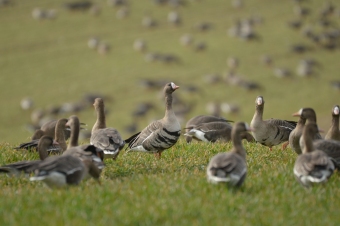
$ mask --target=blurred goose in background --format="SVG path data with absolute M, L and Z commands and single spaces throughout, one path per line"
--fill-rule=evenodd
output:
M 339 121 L 339 117 L 340 109 L 338 105 L 335 105 L 332 110 L 332 123 L 330 128 L 325 136 L 325 139 L 328 140 L 335 140 L 340 141 Z
M 310 122 L 317 123 L 316 114 L 314 110 L 315 109 L 309 108 L 301 108 L 298 112 L 294 113 L 293 116 L 297 117 L 299 117 L 297 116 L 305 118 L 308 124 Z M 318 132 L 317 131 L 313 139 L 315 140 L 318 139 L 322 139 L 322 137 L 320 133 Z M 299 142 L 301 150 L 303 149 L 304 144 L 303 139 L 304 139 L 302 135 Z
M 225 153 L 220 153 L 214 156 L 210 161 L 207 167 L 207 178 L 209 182 L 214 183 L 224 182 L 229 185 L 238 187 L 242 185 L 245 180 L 247 172 L 246 155 L 246 151 L 242 145 L 241 134 L 250 130 L 246 123 L 241 122 L 237 122 L 233 127 L 232 131 L 232 135 L 233 148 L 229 152 Z
M 65 136 L 64 133 L 66 126 L 67 121 L 68 123 L 68 119 L 59 119 L 55 125 L 54 123 L 54 130 L 56 131 L 51 134 L 54 136 L 50 136 L 51 132 L 50 131 L 42 133 L 44 135 L 50 137 L 54 137 L 55 139 L 57 138 L 61 144 L 62 145 L 52 145 L 48 148 L 48 152 L 50 153 L 55 152 L 55 153 L 60 152 L 64 150 L 66 150 Z M 20 144 L 19 146 L 14 148 L 15 149 L 25 149 L 29 150 L 37 148 L 39 141 L 41 138 L 33 140 L 32 141 Z M 34 134 L 34 137 L 38 131 L 39 133 L 39 130 Z
M 183 135 L 188 136 L 204 142 L 211 142 L 213 143 L 217 141 L 226 142 L 230 141 L 231 139 L 232 126 L 230 123 L 226 122 L 211 122 L 207 123 L 203 123 L 193 126 L 185 128 L 190 130 Z M 242 133 L 241 135 L 241 139 L 245 139 L 249 142 L 254 141 L 254 139 L 252 135 L 248 133 Z
M 271 151 L 272 147 L 279 144 L 284 143 L 282 146 L 282 150 L 284 150 L 288 144 L 289 136 L 291 132 L 296 126 L 296 122 L 278 119 L 273 119 L 263 120 L 264 100 L 262 96 L 257 96 L 255 103 L 256 104 L 255 113 L 253 117 L 250 125 L 252 129 L 253 136 L 257 142 L 265 146 L 268 146 Z
M 105 157 L 110 157 L 114 159 L 118 157 L 120 150 L 124 147 L 125 143 L 121 137 L 118 131 L 114 128 L 106 128 L 106 120 L 105 116 L 104 109 L 105 108 L 103 99 L 99 98 L 96 98 L 94 104 L 93 103 L 97 115 L 97 119 L 92 129 L 90 141 L 91 144 L 103 150 L 105 154 Z
M 163 151 L 171 147 L 176 143 L 180 136 L 181 130 L 180 124 L 173 110 L 172 105 L 172 93 L 179 88 L 175 83 L 171 82 L 171 83 L 166 84 L 163 90 L 165 97 L 165 104 L 166 106 L 165 111 L 165 115 L 162 119 L 155 121 L 150 124 L 140 132 L 136 134 L 125 140 L 126 143 L 128 143 L 128 151 L 137 151 L 149 153 L 155 153 L 156 157 L 160 158 Z
M 302 135 L 304 143 L 304 147 L 302 151 L 302 154 L 297 157 L 294 167 L 294 174 L 297 180 L 304 186 L 308 187 L 315 183 L 325 183 L 328 179 L 333 173 L 335 167 L 331 159 L 324 152 L 317 149 L 313 144 L 313 137 L 319 132 L 317 125 L 313 122 L 308 122 L 305 127 Z
M 191 130 L 188 128 L 194 127 L 198 125 L 203 123 L 216 122 L 223 122 L 227 123 L 232 122 L 234 121 L 228 120 L 226 119 L 221 117 L 208 115 L 200 115 L 196 116 L 187 121 L 185 128 L 185 132 L 187 133 Z M 186 140 L 188 144 L 189 143 L 193 140 L 191 139 L 196 137 L 186 136 Z M 229 123 L 230 127 L 232 126 Z

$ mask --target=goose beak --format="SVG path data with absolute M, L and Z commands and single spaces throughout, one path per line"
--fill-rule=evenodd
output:
M 297 117 L 301 116 L 300 112 L 295 112 L 297 113 L 293 113 L 292 116 Z
M 176 85 L 172 88 L 175 90 L 181 87 Z

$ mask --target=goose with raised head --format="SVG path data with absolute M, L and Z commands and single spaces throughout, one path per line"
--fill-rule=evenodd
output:
M 44 136 L 39 139 L 39 143 L 38 144 L 37 149 L 39 153 L 40 160 L 26 161 L 22 161 L 5 165 L 0 167 L 0 172 L 4 173 L 8 173 L 17 175 L 21 172 L 28 173 L 26 174 L 33 172 L 40 162 L 48 157 L 48 148 L 53 145 L 57 145 L 57 143 L 52 139 L 53 138 L 48 136 Z
M 333 173 L 335 169 L 334 164 L 329 156 L 325 153 L 315 148 L 313 144 L 313 138 L 319 131 L 317 126 L 315 122 L 310 122 L 305 125 L 302 136 L 303 138 L 304 146 L 302 150 L 302 154 L 297 157 L 294 167 L 294 174 L 296 178 L 303 186 L 308 187 L 315 183 L 325 183 L 328 179 Z
M 332 110 L 332 123 L 330 128 L 325 136 L 325 139 L 328 140 L 335 140 L 340 141 L 339 121 L 339 117 L 340 109 L 338 105 L 335 105 Z
M 93 104 L 97 114 L 97 119 L 92 129 L 90 141 L 91 144 L 103 150 L 105 154 L 105 157 L 113 157 L 111 158 L 115 159 L 118 157 L 120 150 L 124 147 L 125 143 L 123 139 L 121 137 L 118 131 L 114 128 L 107 128 L 106 125 L 106 120 L 105 116 L 104 109 L 105 108 L 103 99 L 99 98 L 96 98 L 94 104 Z
M 180 136 L 181 131 L 181 127 L 179 122 L 173 110 L 172 105 L 172 93 L 180 87 L 172 82 L 165 85 L 163 91 L 165 95 L 165 104 L 166 106 L 165 111 L 165 115 L 162 119 L 155 121 L 151 123 L 145 128 L 140 132 L 136 134 L 125 140 L 128 145 L 129 151 L 137 151 L 149 153 L 154 153 L 160 159 L 162 151 L 163 151 L 171 147 L 176 143 Z
M 226 142 L 230 142 L 231 138 L 232 125 L 227 122 L 211 122 L 207 123 L 202 123 L 185 129 L 191 129 L 186 133 L 183 135 L 188 136 L 204 142 L 211 142 L 213 143 L 217 141 Z M 252 135 L 246 132 L 241 134 L 241 139 L 245 139 L 249 142 L 254 141 L 254 139 Z
M 60 141 L 60 144 L 56 146 L 54 145 L 52 145 L 46 150 L 50 153 L 57 153 L 66 150 L 66 145 L 64 132 L 66 127 L 66 123 L 68 122 L 68 119 L 66 119 L 62 118 L 64 119 L 59 119 L 54 127 L 55 131 L 53 134 L 53 136 L 45 135 L 43 136 L 53 137 L 57 138 L 55 140 L 59 143 Z M 32 140 L 32 141 L 20 144 L 19 146 L 14 148 L 15 149 L 26 149 L 28 150 L 37 148 L 40 139 Z
M 313 108 L 302 108 L 297 112 L 292 115 L 296 117 L 300 117 L 304 118 L 306 123 L 312 122 L 316 124 L 317 123 L 316 114 Z M 304 146 L 303 136 L 301 136 L 299 141 L 300 149 L 302 150 Z M 322 137 L 319 132 L 316 132 L 315 136 L 313 138 L 314 140 L 321 139 L 322 139 Z
M 258 96 L 255 101 L 256 106 L 254 115 L 250 124 L 252 131 L 253 136 L 255 140 L 265 146 L 268 146 L 271 151 L 273 146 L 283 143 L 282 148 L 284 150 L 288 144 L 289 136 L 291 132 L 296 126 L 296 122 L 278 119 L 271 119 L 263 120 L 264 100 L 262 96 Z
M 91 176 L 99 182 L 99 178 L 100 174 L 99 169 L 94 165 L 92 161 L 87 160 L 83 161 L 76 157 L 71 155 L 64 155 L 60 156 L 56 156 L 50 157 L 45 160 L 40 162 L 34 171 L 35 175 L 30 177 L 30 181 L 42 181 L 46 183 L 50 188 L 58 188 L 63 187 L 67 185 L 78 185 L 84 178 L 87 174 L 88 171 Z
M 186 123 L 185 132 L 188 133 L 190 129 L 189 128 L 196 126 L 203 123 L 216 122 L 227 122 L 225 123 L 234 122 L 229 120 L 228 120 L 221 117 L 206 115 L 199 115 L 192 118 Z M 188 136 L 185 137 L 187 143 L 190 143 L 194 137 Z
M 247 172 L 246 155 L 246 151 L 242 145 L 241 134 L 251 130 L 246 123 L 242 122 L 238 122 L 233 125 L 232 131 L 232 135 L 233 148 L 229 152 L 225 153 L 220 153 L 214 156 L 210 161 L 207 167 L 207 178 L 209 182 L 214 183 L 224 182 L 229 185 L 238 187 L 242 185 L 245 180 Z

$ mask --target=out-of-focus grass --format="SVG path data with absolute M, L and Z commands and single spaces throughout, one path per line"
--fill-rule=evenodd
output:
M 98 185 L 94 180 L 85 181 L 80 186 L 57 190 L 52 190 L 40 183 L 31 183 L 26 177 L 12 178 L 5 175 L 0 175 L 1 196 L 0 219 L 0 225 L 32 225 L 36 224 L 61 225 L 105 225 L 109 224 L 128 225 L 322 225 L 337 225 L 340 219 L 338 212 L 340 195 L 339 182 L 339 176 L 336 172 L 326 184 L 308 189 L 303 188 L 295 179 L 293 175 L 293 170 L 296 154 L 289 148 L 283 151 L 276 146 L 271 153 L 266 147 L 256 144 L 244 143 L 247 150 L 248 174 L 244 185 L 238 190 L 231 190 L 223 185 L 213 185 L 207 183 L 205 174 L 206 166 L 210 158 L 218 152 L 227 151 L 231 148 L 231 144 L 217 144 L 195 143 L 188 145 L 182 139 L 175 146 L 163 153 L 161 160 L 156 160 L 153 155 L 138 153 L 128 153 L 122 152 L 117 161 L 106 160 L 106 167 L 102 175 L 102 186 Z M 36 153 L 20 153 L 13 151 L 10 145 L 2 144 L 0 151 L 0 164 L 27 159 L 38 159 Z
M 163 102 L 158 100 L 157 92 L 147 91 L 137 85 L 140 78 L 173 80 L 183 87 L 189 84 L 196 85 L 202 89 L 201 94 L 190 94 L 181 89 L 175 92 L 189 104 L 194 102 L 197 106 L 186 117 L 206 113 L 206 104 L 211 101 L 237 103 L 242 111 L 236 115 L 223 115 L 228 118 L 237 121 L 250 121 L 254 111 L 254 100 L 257 95 L 263 95 L 266 101 L 265 118 L 279 118 L 292 119 L 291 114 L 302 107 L 315 107 L 321 128 L 327 129 L 330 124 L 330 111 L 333 105 L 338 103 L 339 93 L 330 88 L 329 80 L 338 79 L 339 63 L 339 50 L 329 51 L 316 47 L 302 55 L 290 52 L 290 46 L 297 43 L 311 44 L 301 35 L 300 31 L 289 28 L 286 23 L 296 18 L 293 8 L 297 5 L 292 1 L 283 1 L 279 3 L 270 0 L 252 1 L 244 1 L 244 8 L 236 10 L 229 1 L 214 0 L 204 1 L 187 1 L 186 6 L 176 9 L 182 17 L 182 25 L 176 28 L 167 23 L 167 14 L 174 9 L 168 6 L 157 6 L 151 1 L 129 1 L 129 16 L 121 21 L 115 16 L 120 7 L 108 7 L 107 1 L 92 1 L 101 7 L 101 13 L 98 17 L 91 16 L 89 12 L 69 12 L 62 7 L 63 1 L 48 2 L 41 0 L 17 1 L 12 5 L 0 8 L 1 31 L 0 36 L 0 92 L 2 108 L 0 112 L 0 139 L 4 142 L 19 143 L 27 140 L 32 135 L 23 126 L 30 121 L 30 111 L 20 110 L 19 103 L 22 98 L 28 96 L 35 100 L 35 108 L 46 109 L 53 105 L 59 105 L 65 102 L 77 102 L 85 92 L 103 93 L 112 97 L 114 101 L 105 103 L 110 112 L 107 118 L 107 124 L 118 129 L 126 138 L 130 135 L 123 131 L 124 126 L 134 121 L 131 114 L 136 104 L 142 101 L 150 101 L 158 107 L 137 125 L 141 130 L 151 119 L 163 117 L 164 112 Z M 237 72 L 249 80 L 259 82 L 264 89 L 251 92 L 224 83 L 209 85 L 204 82 L 203 76 L 210 73 L 225 73 L 227 69 L 226 59 L 233 55 L 241 60 Z M 255 30 L 259 36 L 259 40 L 247 42 L 227 35 L 227 31 L 238 19 L 242 19 L 258 16 L 263 19 L 263 23 L 255 26 Z M 145 62 L 143 54 L 134 51 L 132 45 L 136 38 L 142 38 L 148 43 L 148 52 L 173 53 L 181 59 L 181 63 L 169 65 Z M 322 65 L 316 68 L 317 75 L 310 78 L 299 78 L 295 72 L 300 59 L 311 57 Z M 316 30 L 322 30 L 317 24 L 320 8 L 324 7 L 324 1 L 310 0 L 301 4 L 310 9 L 310 15 L 306 17 L 304 25 L 312 24 Z M 111 45 L 111 51 L 104 57 L 87 47 L 87 39 L 95 35 L 103 41 Z M 186 33 L 192 34 L 196 43 L 204 40 L 207 44 L 206 51 L 196 52 L 191 48 L 185 48 L 179 44 L 179 38 Z M 57 10 L 57 18 L 51 21 L 47 20 L 35 21 L 30 14 L 35 7 Z M 273 71 L 274 67 L 287 67 L 293 71 L 292 78 L 282 79 L 276 78 Z M 91 127 L 96 119 L 92 108 L 78 114 L 81 120 Z M 153 29 L 144 28 L 141 24 L 142 19 L 148 13 L 158 21 L 159 26 Z M 192 27 L 203 20 L 212 23 L 212 30 L 205 32 L 198 32 Z M 267 67 L 260 63 L 260 57 L 264 54 L 272 55 L 274 62 L 273 67 Z M 331 15 L 332 26 L 339 27 L 339 18 L 335 15 Z M 333 2 L 334 7 L 340 7 L 339 2 Z M 69 117 L 68 113 L 57 117 Z

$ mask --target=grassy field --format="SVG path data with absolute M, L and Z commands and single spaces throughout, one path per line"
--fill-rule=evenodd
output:
M 15 1 L 12 5 L 0 7 L 0 21 L 2 25 L 0 35 L 0 89 L 2 109 L 0 113 L 0 140 L 4 142 L 18 143 L 28 140 L 32 133 L 24 127 L 30 121 L 31 111 L 21 110 L 19 104 L 22 98 L 31 97 L 35 102 L 35 109 L 47 110 L 51 106 L 77 102 L 86 93 L 100 93 L 111 97 L 114 101 L 105 103 L 110 112 L 107 118 L 109 126 L 116 127 L 126 137 L 130 135 L 122 129 L 134 120 L 131 114 L 136 104 L 147 101 L 157 105 L 155 109 L 137 123 L 140 130 L 151 120 L 162 117 L 164 110 L 163 103 L 158 97 L 158 91 L 149 91 L 139 86 L 140 79 L 166 79 L 184 87 L 175 93 L 188 104 L 195 104 L 194 109 L 185 116 L 184 121 L 198 114 L 206 114 L 206 104 L 213 101 L 233 103 L 238 105 L 241 110 L 239 114 L 222 114 L 227 118 L 237 121 L 250 121 L 254 112 L 254 101 L 257 95 L 263 95 L 266 101 L 265 118 L 279 118 L 292 119 L 291 114 L 303 107 L 315 107 L 321 128 L 328 129 L 330 122 L 330 112 L 333 105 L 339 103 L 339 91 L 333 90 L 329 84 L 331 80 L 338 79 L 340 53 L 338 49 L 331 51 L 316 46 L 302 35 L 300 30 L 291 29 L 286 23 L 299 17 L 294 14 L 295 3 L 291 1 L 276 2 L 269 0 L 258 1 L 254 0 L 244 1 L 243 8 L 237 9 L 232 7 L 231 1 L 212 0 L 186 1 L 187 5 L 175 9 L 167 5 L 159 6 L 150 1 L 129 1 L 129 15 L 123 19 L 116 18 L 116 13 L 122 7 L 109 7 L 106 1 L 92 1 L 101 8 L 101 14 L 95 17 L 88 12 L 70 12 L 62 7 L 63 1 L 46 2 L 41 0 Z M 204 82 L 204 76 L 213 73 L 225 74 L 228 70 L 226 59 L 233 56 L 241 60 L 236 72 L 246 79 L 257 82 L 262 86 L 263 90 L 249 91 L 222 82 L 212 85 Z M 232 27 L 236 20 L 254 17 L 262 18 L 262 23 L 253 27 L 260 40 L 246 41 L 227 35 L 227 30 Z M 301 4 L 310 10 L 310 14 L 303 19 L 304 27 L 308 26 L 319 32 L 339 26 L 339 15 L 330 15 L 331 27 L 323 28 L 318 24 L 319 12 L 325 3 L 315 0 L 309 0 Z M 144 39 L 148 46 L 147 52 L 171 53 L 179 57 L 180 64 L 167 64 L 146 62 L 143 54 L 132 49 L 133 42 L 138 38 Z M 296 75 L 296 68 L 300 60 L 307 58 L 315 59 L 321 65 L 316 67 L 314 76 L 303 78 Z M 111 51 L 106 55 L 101 55 L 87 47 L 87 39 L 94 36 L 111 45 Z M 188 33 L 192 35 L 195 43 L 202 41 L 206 42 L 207 50 L 197 53 L 190 47 L 180 46 L 179 39 L 182 35 Z M 31 11 L 37 7 L 57 10 L 56 20 L 33 20 Z M 167 13 L 176 10 L 181 14 L 182 26 L 176 27 L 167 22 Z M 76 114 L 91 127 L 95 120 L 94 110 L 91 108 Z M 292 71 L 292 78 L 280 79 L 275 77 L 273 72 L 275 67 L 286 67 Z M 158 22 L 158 26 L 153 29 L 142 27 L 142 18 L 146 15 L 150 15 Z M 312 49 L 302 54 L 293 53 L 290 49 L 291 45 L 301 43 L 308 46 Z M 208 22 L 212 24 L 212 30 L 200 32 L 193 28 L 199 22 Z M 265 54 L 272 55 L 274 64 L 270 67 L 262 64 L 259 59 Z M 201 94 L 187 93 L 184 88 L 187 85 L 195 85 L 202 90 Z M 56 116 L 69 117 L 71 113 Z M 340 7 L 337 1 L 332 3 L 336 7 Z
M 340 178 L 338 173 L 334 174 L 326 185 L 316 186 L 308 190 L 302 187 L 295 179 L 293 175 L 293 166 L 297 155 L 290 149 L 283 151 L 276 147 L 271 152 L 266 148 L 257 144 L 245 143 L 248 154 L 248 173 L 246 181 L 240 190 L 231 190 L 223 185 L 213 185 L 207 183 L 205 174 L 207 164 L 210 158 L 217 153 L 231 149 L 231 144 L 213 144 L 195 143 L 188 145 L 181 140 L 178 144 L 163 153 L 161 161 L 156 160 L 153 155 L 134 153 L 122 153 L 116 161 L 107 160 L 103 174 L 101 186 L 93 180 L 89 180 L 83 183 L 78 187 L 71 187 L 67 189 L 55 190 L 48 189 L 44 184 L 29 182 L 28 178 L 11 178 L 0 174 L 1 198 L 0 217 L 0 225 L 34 225 L 38 224 L 59 225 L 105 225 L 109 224 L 124 225 L 322 225 L 337 225 L 340 219 L 338 212 L 339 206 L 340 191 L 339 186 Z M 8 144 L 2 144 L 0 155 L 0 164 L 25 159 L 35 159 L 39 157 L 34 153 L 23 154 L 12 150 Z
M 164 103 L 158 96 L 158 90 L 146 90 L 138 84 L 141 79 L 167 79 L 182 87 L 175 93 L 188 105 L 195 104 L 194 109 L 186 115 L 184 121 L 198 114 L 207 114 L 206 105 L 213 101 L 233 103 L 239 105 L 241 110 L 238 114 L 223 114 L 227 119 L 250 122 L 253 114 L 255 97 L 262 94 L 266 102 L 264 118 L 295 119 L 290 115 L 303 107 L 313 107 L 316 111 L 320 127 L 326 131 L 330 126 L 332 105 L 339 104 L 339 91 L 332 89 L 329 82 L 339 78 L 340 47 L 332 51 L 323 49 L 306 40 L 299 30 L 292 29 L 286 24 L 298 17 L 294 13 L 295 1 L 243 0 L 244 6 L 238 10 L 232 7 L 231 1 L 213 0 L 186 0 L 187 5 L 174 9 L 167 5 L 159 6 L 150 1 L 129 0 L 129 15 L 123 19 L 117 19 L 116 14 L 121 7 L 108 7 L 107 2 L 97 0 L 91 1 L 101 7 L 101 14 L 95 17 L 88 12 L 69 12 L 62 7 L 63 1 L 51 1 L 35 0 L 25 1 L 13 0 L 13 4 L 0 7 L 0 95 L 1 99 L 0 124 L 0 165 L 21 160 L 38 159 L 38 154 L 14 151 L 13 147 L 29 138 L 33 134 L 24 127 L 30 120 L 32 111 L 39 109 L 46 110 L 52 106 L 76 102 L 86 93 L 100 93 L 111 97 L 113 101 L 105 103 L 108 110 L 107 125 L 118 129 L 124 137 L 131 136 L 123 128 L 135 120 L 130 114 L 139 102 L 152 102 L 157 108 L 137 122 L 140 130 L 151 120 L 161 118 L 164 113 Z M 295 181 L 292 171 L 296 156 L 289 148 L 282 152 L 277 146 L 272 152 L 260 145 L 245 143 L 248 154 L 248 175 L 244 186 L 238 191 L 229 190 L 224 186 L 207 184 L 205 168 L 210 158 L 217 153 L 229 150 L 232 144 L 186 144 L 182 140 L 162 155 L 162 159 L 158 161 L 151 155 L 122 152 L 117 161 L 106 160 L 106 167 L 103 173 L 101 186 L 90 180 L 77 187 L 59 190 L 50 190 L 40 183 L 32 183 L 26 178 L 12 178 L 0 174 L 1 195 L 0 200 L 0 225 L 102 225 L 107 224 L 132 225 L 337 225 L 340 220 L 338 212 L 340 204 L 339 174 L 335 174 L 326 185 L 306 190 Z M 226 61 L 231 55 L 241 60 L 236 72 L 248 80 L 257 82 L 262 86 L 261 90 L 249 91 L 222 82 L 212 85 L 204 82 L 204 76 L 213 73 L 225 74 L 228 70 Z M 254 27 L 260 39 L 251 41 L 245 41 L 227 35 L 227 30 L 239 19 L 245 19 L 254 16 L 260 17 L 264 21 Z M 311 11 L 303 20 L 305 26 L 310 26 L 317 32 L 340 27 L 340 13 L 328 16 L 333 25 L 323 29 L 318 22 L 320 9 L 326 4 L 322 1 L 308 0 L 300 3 Z M 133 42 L 138 38 L 144 39 L 148 45 L 147 52 L 171 53 L 179 57 L 180 64 L 165 64 L 145 61 L 144 54 L 133 50 Z M 314 58 L 319 64 L 313 77 L 301 78 L 295 72 L 300 59 Z M 195 43 L 205 41 L 208 48 L 200 53 L 180 45 L 179 38 L 186 33 L 193 35 Z M 87 47 L 87 40 L 94 35 L 111 46 L 110 52 L 104 56 Z M 53 20 L 33 20 L 31 11 L 37 7 L 57 10 L 57 18 Z M 90 108 L 77 114 L 82 122 L 87 122 L 89 130 L 95 121 L 94 110 Z M 175 9 L 182 17 L 182 26 L 176 27 L 167 23 L 167 14 Z M 273 72 L 275 67 L 286 67 L 292 71 L 292 77 L 282 79 L 275 77 Z M 142 18 L 148 14 L 157 20 L 158 26 L 151 29 L 141 26 Z M 25 97 L 31 97 L 35 102 L 34 109 L 25 111 L 20 108 L 20 100 Z M 311 47 L 306 53 L 298 54 L 290 50 L 291 45 L 301 43 Z M 202 33 L 192 28 L 199 22 L 209 22 L 213 25 L 211 30 Z M 272 55 L 274 64 L 269 67 L 262 64 L 259 59 L 265 54 Z M 196 85 L 202 93 L 190 93 L 184 90 L 186 85 Z M 339 11 L 340 3 L 333 0 L 333 4 Z M 70 117 L 70 112 L 56 117 Z

